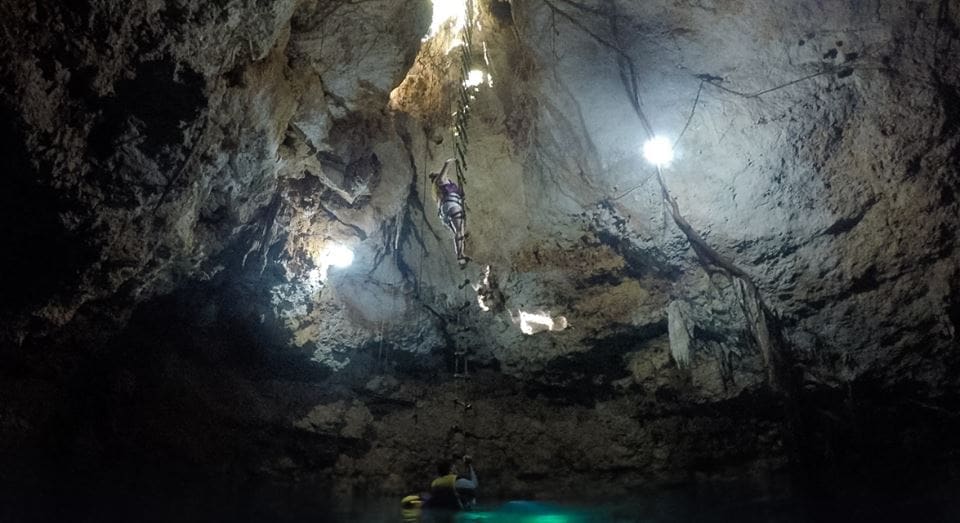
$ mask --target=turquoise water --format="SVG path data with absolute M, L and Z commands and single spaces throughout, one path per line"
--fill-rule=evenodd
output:
M 509 502 L 497 508 L 466 512 L 457 514 L 455 519 L 456 523 L 587 523 L 596 520 L 598 514 L 583 508 L 572 508 L 543 503 L 524 501 Z
M 787 492 L 734 488 L 727 485 L 716 488 L 691 487 L 636 494 L 628 499 L 597 501 L 486 501 L 475 511 L 455 513 L 402 511 L 399 498 L 332 500 L 319 496 L 317 490 L 287 487 L 278 489 L 252 489 L 236 495 L 224 496 L 198 487 L 157 489 L 135 494 L 112 489 L 99 489 L 82 493 L 74 489 L 48 491 L 0 489 L 0 523 L 53 521 L 72 523 L 97 522 L 189 522 L 212 521 L 236 523 L 614 523 L 745 523 L 898 522 L 960 522 L 960 491 L 955 487 L 945 487 L 936 492 L 906 495 L 896 490 L 849 495 L 834 495 L 829 498 L 801 496 Z
M 945 494 L 899 499 L 894 495 L 839 499 L 803 499 L 788 497 L 766 497 L 734 498 L 711 495 L 704 496 L 685 492 L 673 492 L 623 501 L 594 504 L 517 501 L 490 504 L 469 512 L 449 513 L 413 510 L 403 511 L 397 506 L 366 504 L 364 509 L 333 514 L 334 521 L 361 523 L 692 523 L 734 522 L 739 523 L 760 522 L 785 523 L 836 522 L 960 522 L 960 498 Z

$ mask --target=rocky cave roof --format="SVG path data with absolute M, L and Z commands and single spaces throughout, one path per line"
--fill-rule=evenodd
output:
M 502 472 L 502 489 L 571 489 L 576 479 L 550 478 L 551 455 L 571 455 L 572 470 L 626 471 L 647 478 L 678 478 L 706 460 L 757 461 L 780 467 L 790 434 L 768 410 L 819 395 L 840 399 L 859 386 L 920 408 L 952 412 L 957 383 L 960 276 L 958 191 L 960 187 L 960 9 L 952 2 L 475 0 L 464 30 L 450 22 L 432 30 L 429 2 L 335 1 L 7 2 L 2 41 L 3 219 L 5 238 L 0 337 L 9 374 L 3 392 L 33 391 L 7 406 L 0 431 L 10 441 L 26 442 L 66 416 L 76 433 L 89 422 L 72 419 L 74 379 L 101 378 L 96 399 L 156 411 L 167 396 L 204 406 L 195 417 L 255 426 L 261 451 L 251 469 L 288 478 L 335 474 L 352 488 L 399 491 L 425 466 L 414 434 L 427 434 L 433 449 L 473 447 L 499 463 L 522 463 L 526 476 Z M 466 197 L 469 264 L 458 267 L 451 234 L 438 217 L 426 176 L 453 156 Z M 659 172 L 641 156 L 642 143 L 655 134 L 671 140 L 677 157 Z M 353 250 L 350 267 L 332 267 L 324 253 L 336 244 Z M 298 434 L 321 439 L 275 449 L 263 441 L 300 441 Z M 327 448 L 322 458 L 305 458 L 311 445 Z M 150 414 L 129 426 L 152 427 Z

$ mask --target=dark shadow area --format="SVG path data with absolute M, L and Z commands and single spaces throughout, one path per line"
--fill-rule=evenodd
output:
M 960 447 L 955 436 L 960 430 L 960 418 L 955 410 L 959 399 L 954 393 L 932 398 L 927 396 L 924 384 L 908 381 L 891 384 L 880 378 L 867 378 L 850 383 L 846 388 L 808 390 L 798 397 L 794 465 L 798 483 L 807 494 L 828 503 L 849 499 L 862 500 L 872 498 L 896 502 L 900 500 L 921 499 L 944 492 L 960 492 Z
M 165 148 L 183 146 L 183 125 L 192 123 L 206 106 L 203 77 L 190 69 L 186 69 L 169 60 L 159 60 L 139 64 L 134 78 L 119 82 L 116 96 L 96 101 L 96 105 L 101 112 L 97 125 L 91 130 L 89 141 L 89 153 L 93 159 L 103 161 L 114 153 L 117 145 L 116 141 L 131 124 L 139 128 L 143 139 L 139 146 L 146 154 L 160 161 L 165 161 Z M 164 165 L 169 168 L 173 165 L 168 162 Z
M 176 292 L 141 304 L 122 330 L 101 347 L 82 346 L 82 334 L 46 348 L 42 358 L 24 358 L 14 374 L 2 373 L 4 392 L 17 385 L 25 397 L 0 409 L 0 463 L 0 518 L 4 521 L 315 521 L 324 514 L 319 492 L 330 492 L 332 467 L 342 455 L 358 456 L 369 450 L 369 442 L 294 427 L 294 423 L 330 394 L 324 383 L 330 371 L 310 359 L 311 353 L 288 347 L 285 333 L 269 309 L 268 285 L 279 275 L 239 269 L 208 282 L 192 282 Z M 294 504 L 285 504 L 288 489 L 298 493 Z M 51 370 L 62 362 L 70 362 L 70 368 Z
M 629 375 L 629 370 L 624 363 L 624 358 L 650 340 L 667 334 L 667 321 L 664 319 L 654 324 L 637 326 L 622 325 L 610 327 L 611 334 L 603 339 L 594 340 L 590 349 L 582 352 L 575 352 L 551 361 L 531 380 L 525 386 L 529 394 L 542 396 L 560 404 L 573 404 L 592 407 L 596 401 L 613 398 L 617 393 L 611 383 Z
M 69 204 L 61 200 L 57 192 L 45 185 L 51 178 L 50 168 L 43 159 L 31 158 L 25 147 L 25 132 L 19 116 L 4 104 L 0 104 L 0 143 L 4 143 L 4 151 L 0 158 L 0 232 L 6 245 L 0 253 L 0 314 L 27 311 L 43 303 L 60 289 L 70 288 L 80 270 L 93 260 L 93 251 L 77 233 L 67 230 L 60 219 L 60 213 L 69 210 Z

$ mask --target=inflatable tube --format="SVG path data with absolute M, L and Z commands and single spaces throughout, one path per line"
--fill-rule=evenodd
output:
M 423 501 L 419 495 L 413 494 L 404 497 L 401 501 L 401 508 L 415 508 L 420 507 L 423 503 Z

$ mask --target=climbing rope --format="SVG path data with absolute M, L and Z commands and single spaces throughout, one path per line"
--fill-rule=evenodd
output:
M 418 263 L 418 271 L 415 298 L 423 303 L 421 291 L 421 286 L 426 245 L 424 240 L 420 240 L 421 248 Z M 425 230 L 427 226 L 427 180 L 428 176 L 423 176 L 421 195 L 421 208 L 423 212 L 424 226 Z M 415 324 L 417 328 L 417 351 L 419 352 L 423 341 L 422 322 L 422 306 L 417 308 L 417 318 Z M 425 146 L 421 164 L 427 170 L 427 149 Z

